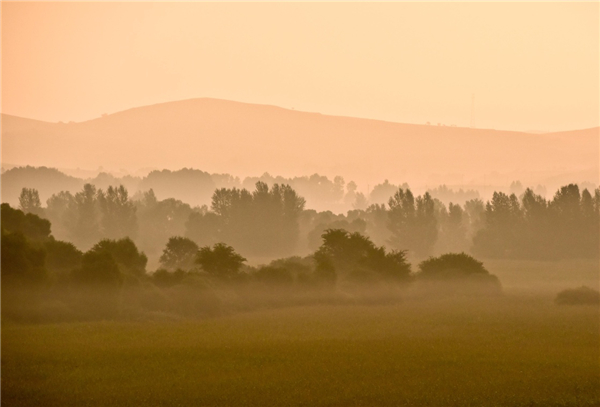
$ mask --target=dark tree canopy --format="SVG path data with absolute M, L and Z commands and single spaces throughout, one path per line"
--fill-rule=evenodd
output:
M 490 275 L 483 265 L 483 263 L 464 253 L 448 253 L 437 257 L 432 257 L 420 263 L 418 275 L 421 278 L 443 279 L 450 278 L 460 278 L 475 274 L 486 275 Z
M 558 293 L 555 299 L 555 302 L 560 305 L 592 305 L 596 306 L 600 305 L 600 293 L 599 291 L 586 286 L 584 286 L 577 288 L 564 290 Z
M 1 227 L 8 232 L 17 232 L 22 234 L 27 238 L 33 241 L 44 241 L 50 238 L 51 226 L 50 222 L 32 213 L 25 214 L 23 211 L 11 208 L 9 204 L 3 203 L 1 206 Z
M 123 282 L 123 277 L 118 265 L 114 258 L 108 251 L 92 249 L 83 255 L 81 268 L 73 270 L 71 277 L 73 281 L 77 283 L 86 284 L 99 287 L 102 286 L 117 287 Z
M 329 229 L 322 235 L 323 243 L 314 256 L 317 265 L 316 272 L 331 280 L 335 275 L 345 279 L 371 280 L 375 278 L 387 278 L 397 280 L 405 280 L 409 278 L 411 265 L 406 262 L 405 253 L 400 251 L 394 251 L 387 253 L 384 248 L 375 246 L 369 238 L 358 233 L 350 233 L 341 229 Z
M 139 251 L 133 241 L 127 237 L 123 239 L 117 240 L 104 239 L 93 246 L 88 253 L 108 253 L 118 266 L 123 273 L 136 276 L 143 276 L 146 272 L 147 257 L 144 253 Z
M 239 271 L 246 259 L 234 251 L 236 250 L 224 243 L 216 243 L 213 247 L 207 246 L 200 248 L 198 252 L 196 261 L 202 268 L 205 271 L 211 275 L 217 277 L 224 279 L 233 279 L 238 275 Z
M 46 266 L 49 271 L 54 273 L 63 274 L 81 266 L 81 264 L 83 253 L 75 247 L 72 243 L 51 239 L 44 243 L 44 248 L 46 251 Z
M 2 228 L 1 235 L 1 271 L 2 285 L 16 284 L 27 285 L 35 284 L 43 282 L 47 275 L 45 265 L 45 258 L 46 254 L 42 247 L 31 243 L 23 234 L 17 231 L 13 232 L 9 232 Z
M 163 268 L 169 270 L 174 270 L 178 269 L 187 270 L 191 269 L 194 265 L 199 247 L 195 242 L 187 238 L 176 236 L 170 238 L 160 258 L 160 263 Z

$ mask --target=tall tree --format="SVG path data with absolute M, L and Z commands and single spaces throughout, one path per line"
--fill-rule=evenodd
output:
M 76 206 L 74 197 L 69 191 L 62 191 L 52 195 L 46 202 L 45 214 L 52 224 L 53 235 L 60 240 L 71 240 L 71 231 L 75 228 L 76 218 L 76 214 L 74 210 Z
M 39 194 L 37 190 L 33 188 L 23 188 L 19 197 L 19 209 L 26 213 L 31 213 L 43 217 L 44 213 L 39 196 Z
M 417 256 L 425 256 L 430 254 L 437 237 L 437 222 L 435 218 L 435 213 L 434 202 L 428 192 L 415 199 L 410 189 L 403 190 L 401 187 L 388 201 L 389 210 L 388 212 L 389 222 L 388 226 L 392 234 L 390 239 L 390 243 L 394 248 L 413 251 Z
M 520 205 L 517 197 L 513 194 L 509 196 L 501 192 L 494 192 L 492 199 L 486 205 L 484 227 L 475 235 L 473 249 L 475 253 L 490 257 L 513 257 L 517 256 L 520 250 L 519 243 L 519 239 L 522 234 L 522 214 Z
M 101 216 L 100 220 L 100 224 L 103 237 L 111 239 L 116 239 L 126 237 L 136 238 L 137 230 L 136 208 L 134 204 L 128 197 L 128 192 L 122 184 L 118 187 L 109 186 L 106 192 L 99 190 L 97 196 Z
M 100 221 L 100 216 L 97 199 L 97 191 L 94 185 L 90 184 L 85 184 L 83 190 L 75 194 L 73 201 L 68 209 L 74 216 L 74 222 L 69 225 L 69 229 L 70 240 L 79 247 L 88 248 L 101 238 L 101 234 L 99 225 Z
M 276 184 L 271 188 L 265 183 L 258 181 L 252 193 L 245 189 L 228 189 L 224 188 L 216 190 L 213 196 L 211 208 L 218 218 L 219 236 L 219 240 L 228 242 L 244 251 L 253 255 L 283 255 L 290 254 L 295 248 L 299 234 L 299 218 L 306 202 L 288 185 L 282 185 Z M 199 221 L 204 219 L 195 219 Z

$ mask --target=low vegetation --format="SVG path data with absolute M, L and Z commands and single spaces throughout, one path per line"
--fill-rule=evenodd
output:
M 586 286 L 583 286 L 578 288 L 572 289 L 567 289 L 560 292 L 557 296 L 555 300 L 557 304 L 564 305 L 600 305 L 600 292 L 591 288 Z

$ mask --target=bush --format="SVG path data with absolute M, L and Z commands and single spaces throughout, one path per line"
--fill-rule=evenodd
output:
M 560 305 L 600 305 L 600 292 L 591 288 L 585 286 L 581 286 L 583 287 L 572 289 L 568 289 L 564 290 L 557 294 L 555 302 Z
M 263 266 L 254 274 L 257 280 L 269 285 L 293 285 L 294 279 L 292 273 L 287 269 L 283 267 L 267 266 Z
M 71 273 L 72 281 L 76 283 L 92 286 L 109 287 L 117 287 L 121 285 L 123 278 L 117 263 L 111 255 L 111 254 L 105 251 L 98 251 L 90 250 L 83 255 L 82 260 L 82 266 Z
M 483 263 L 464 253 L 449 253 L 435 258 L 431 257 L 419 264 L 419 271 L 417 275 L 419 278 L 436 279 L 450 279 L 463 278 L 472 275 L 490 275 L 488 271 L 484 268 Z
M 178 269 L 174 271 L 170 271 L 166 269 L 157 269 L 151 276 L 152 281 L 159 287 L 170 287 L 181 283 L 188 273 L 181 269 Z
M 488 294 L 491 292 L 499 293 L 500 289 L 500 283 L 497 277 L 489 273 L 483 265 L 483 263 L 464 253 L 449 253 L 435 258 L 432 257 L 424 261 L 419 264 L 419 271 L 416 275 L 417 280 L 432 283 L 437 282 L 439 287 L 443 289 L 444 286 L 451 287 L 454 291 L 462 293 L 468 292 L 474 294 L 483 293 Z

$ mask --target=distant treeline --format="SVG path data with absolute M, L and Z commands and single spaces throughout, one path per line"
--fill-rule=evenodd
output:
M 123 185 L 102 190 L 88 183 L 76 194 L 65 191 L 51 195 L 43 208 L 36 189 L 23 188 L 19 200 L 21 210 L 49 219 L 53 234 L 57 239 L 71 242 L 84 251 L 101 239 L 131 238 L 155 263 L 168 239 L 174 236 L 183 236 L 202 246 L 225 242 L 252 259 L 264 259 L 294 255 L 305 255 L 316 250 L 321 245 L 321 236 L 326 229 L 342 229 L 352 233 L 357 232 L 369 237 L 375 244 L 395 250 L 406 250 L 409 258 L 421 258 L 447 252 L 466 252 L 485 257 L 529 259 L 545 259 L 598 257 L 600 188 L 590 192 L 573 184 L 560 188 L 551 201 L 527 189 L 519 196 L 496 192 L 487 204 L 478 199 L 470 199 L 463 205 L 451 203 L 447 206 L 427 193 L 416 197 L 407 186 L 396 189 L 385 204 L 372 204 L 364 209 L 352 209 L 344 215 L 305 209 L 305 200 L 290 185 L 276 183 L 271 187 L 259 180 L 252 191 L 244 188 L 221 188 L 213 191 L 211 206 L 194 207 L 173 198 L 159 200 L 152 189 L 131 198 Z
M 106 189 L 110 186 L 123 185 L 132 196 L 152 189 L 158 199 L 173 198 L 194 206 L 210 205 L 212 195 L 215 189 L 226 188 L 253 189 L 256 182 L 263 182 L 270 186 L 277 184 L 290 186 L 305 199 L 308 208 L 320 211 L 330 210 L 336 213 L 344 212 L 350 209 L 365 209 L 371 204 L 379 204 L 386 203 L 399 187 L 408 188 L 407 184 L 395 185 L 386 180 L 369 188 L 368 193 L 359 192 L 357 184 L 352 181 L 346 182 L 343 177 L 337 176 L 332 179 L 318 174 L 287 178 L 266 173 L 259 177 L 247 177 L 243 179 L 226 174 L 212 174 L 196 169 L 186 168 L 176 171 L 164 170 L 160 171 L 156 170 L 143 177 L 126 176 L 118 177 L 108 173 L 102 172 L 93 178 L 83 179 L 69 176 L 53 168 L 27 166 L 10 169 L 2 174 L 2 192 L 4 201 L 15 204 L 23 187 L 36 189 L 43 201 L 59 191 L 67 191 L 74 194 L 86 184 L 91 184 L 100 189 Z M 429 191 L 432 196 L 446 203 L 451 202 L 464 204 L 467 200 L 480 198 L 477 190 L 453 190 L 443 185 Z

